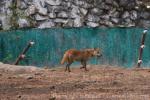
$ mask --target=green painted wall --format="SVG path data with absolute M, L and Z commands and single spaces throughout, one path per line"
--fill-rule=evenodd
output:
M 13 63 L 19 54 L 27 43 L 27 41 L 31 40 L 35 41 L 35 45 L 27 52 L 27 58 L 20 63 L 20 64 L 25 65 L 48 66 L 56 66 L 60 64 L 60 61 L 63 55 L 64 51 L 70 48 L 78 48 L 76 49 L 88 48 L 97 47 L 102 48 L 103 52 L 103 56 L 99 59 L 94 58 L 89 61 L 89 63 L 96 64 L 106 64 L 123 66 L 127 67 L 131 67 L 135 65 L 136 65 L 137 60 L 138 56 L 138 50 L 140 42 L 143 29 L 135 28 L 61 28 L 55 28 L 53 29 L 31 29 L 15 30 L 3 32 L 0 32 L 0 61 L 7 63 Z M 146 47 L 144 50 L 143 58 L 143 62 L 142 66 L 150 66 L 150 31 L 149 29 L 146 39 Z

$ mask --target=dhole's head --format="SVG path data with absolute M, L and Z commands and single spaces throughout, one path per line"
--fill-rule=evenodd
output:
M 103 56 L 102 55 L 102 53 L 100 49 L 98 48 L 94 48 L 93 51 L 93 55 L 99 57 Z
M 86 49 L 94 56 L 101 57 L 102 55 L 101 49 L 97 48 L 93 48 L 91 49 Z

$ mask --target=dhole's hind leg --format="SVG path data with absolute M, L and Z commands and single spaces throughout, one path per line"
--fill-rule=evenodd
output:
M 66 72 L 68 68 L 67 69 L 67 64 L 65 70 Z
M 67 71 L 70 72 L 71 72 L 70 67 L 70 66 L 72 63 L 73 62 L 69 63 L 66 65 L 66 67 L 65 71 L 69 70 Z

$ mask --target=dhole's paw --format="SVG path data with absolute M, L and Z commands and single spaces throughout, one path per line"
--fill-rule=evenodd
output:
M 80 69 L 83 69 L 85 67 L 80 67 Z
M 85 71 L 90 71 L 87 69 L 85 69 Z
M 68 70 L 69 73 L 72 71 Z

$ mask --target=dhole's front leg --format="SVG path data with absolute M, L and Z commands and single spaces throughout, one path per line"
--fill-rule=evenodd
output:
M 87 67 L 85 66 L 87 65 L 85 60 L 84 64 L 85 68 L 84 66 L 86 72 L 87 71 L 88 71 Z
M 84 66 L 80 67 L 80 69 L 85 68 L 85 71 L 88 71 L 86 67 L 86 61 L 81 61 L 81 64 Z
M 82 69 L 84 68 L 84 61 L 82 59 L 81 62 L 82 67 L 79 68 Z

